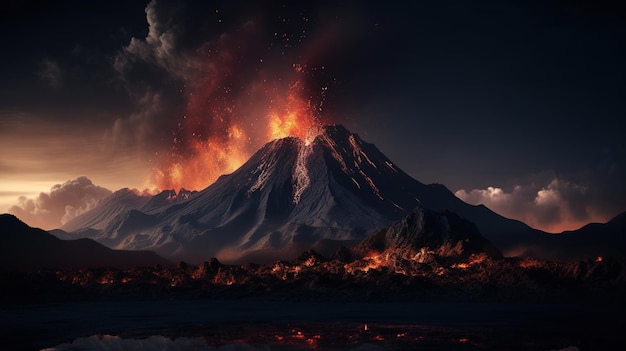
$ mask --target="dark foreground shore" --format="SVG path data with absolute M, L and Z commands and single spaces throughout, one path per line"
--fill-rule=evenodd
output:
M 208 350 L 214 348 L 230 349 L 301 350 L 313 349 L 344 350 L 360 349 L 383 350 L 602 350 L 624 349 L 622 321 L 625 310 L 623 306 L 599 303 L 573 304 L 500 303 L 349 302 L 245 300 L 185 300 L 156 299 L 147 301 L 92 301 L 9 307 L 0 310 L 0 336 L 6 350 L 88 350 L 84 344 L 99 350 L 129 349 L 130 345 L 141 347 L 154 343 L 163 343 L 160 349 Z M 185 337 L 186 348 L 175 345 Z
M 626 289 L 626 264 L 621 260 L 600 257 L 578 262 L 563 263 L 525 258 L 493 258 L 486 254 L 453 255 L 429 253 L 418 257 L 405 257 L 405 251 L 392 251 L 357 258 L 327 259 L 310 250 L 293 261 L 279 261 L 269 264 L 225 265 L 214 259 L 197 266 L 184 263 L 169 267 L 91 268 L 70 270 L 10 271 L 0 272 L 0 335 L 3 341 L 2 350 L 92 351 L 177 350 L 355 350 L 625 350 L 622 332 Z

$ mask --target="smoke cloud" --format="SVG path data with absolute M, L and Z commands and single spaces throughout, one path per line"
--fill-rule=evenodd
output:
M 163 127 L 162 123 L 157 122 L 164 118 L 164 103 L 160 94 L 148 90 L 137 102 L 138 107 L 138 111 L 125 118 L 120 118 L 116 119 L 111 127 L 105 130 L 104 137 L 104 152 L 111 154 L 148 154 L 154 151 L 154 146 L 153 144 L 155 137 L 159 135 L 159 128 Z
M 112 194 L 110 190 L 93 184 L 91 180 L 83 176 L 63 183 L 54 185 L 48 193 L 42 192 L 36 198 L 19 197 L 18 203 L 10 208 L 9 212 L 15 215 L 23 221 L 34 227 L 39 227 L 47 230 L 61 227 L 65 223 L 73 218 L 94 208 L 100 200 Z

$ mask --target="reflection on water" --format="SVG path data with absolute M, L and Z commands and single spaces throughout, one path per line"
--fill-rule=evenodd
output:
M 151 336 L 145 339 L 124 339 L 118 336 L 104 335 L 96 335 L 88 337 L 79 338 L 72 342 L 41 350 L 42 351 L 115 351 L 121 350 L 128 351 L 145 351 L 149 350 L 168 351 L 248 351 L 295 350 L 320 349 L 315 343 L 308 342 L 310 345 L 295 345 L 295 343 L 288 343 L 275 342 L 271 344 L 253 346 L 246 343 L 240 343 L 226 344 L 215 347 L 209 346 L 205 338 L 197 337 L 180 337 L 173 339 L 162 336 Z M 347 350 L 362 351 L 374 351 L 385 350 L 385 347 L 369 344 L 363 344 L 359 345 L 353 345 Z
M 71 351 L 147 350 L 187 350 L 191 351 L 222 350 L 250 351 L 255 350 L 291 350 L 334 349 L 368 351 L 387 350 L 390 345 L 397 346 L 393 349 L 424 339 L 423 333 L 427 330 L 418 326 L 353 324 L 341 323 L 308 323 L 295 325 L 275 324 L 259 324 L 232 323 L 198 326 L 176 326 L 149 331 L 162 335 L 145 337 L 146 330 L 126 331 L 120 335 L 96 335 L 80 338 L 68 343 L 45 349 L 43 351 Z M 193 336 L 173 336 L 181 333 Z M 465 343 L 467 339 L 458 342 Z
M 216 350 L 207 345 L 201 338 L 196 337 L 194 338 L 180 337 L 173 340 L 169 338 L 161 336 L 151 336 L 145 339 L 123 339 L 119 336 L 103 335 L 95 335 L 89 337 L 79 338 L 70 343 L 62 344 L 55 347 L 43 349 L 42 351 L 51 351 L 74 350 L 78 351 L 99 350 L 126 350 L 130 351 L 141 350 L 164 350 L 162 351 L 187 350 L 201 351 L 208 350 Z M 249 350 L 254 350 L 254 348 L 249 348 Z M 247 349 L 241 348 L 242 351 Z
M 45 349 L 41 351 L 136 351 L 158 350 L 163 351 L 199 351 L 218 350 L 222 351 L 317 350 L 353 350 L 357 351 L 402 350 L 486 350 L 507 349 L 523 349 L 524 335 L 502 333 L 491 330 L 473 330 L 414 325 L 364 324 L 340 323 L 309 323 L 297 325 L 273 324 L 238 324 L 191 326 L 176 326 L 151 330 L 124 331 L 118 335 L 95 335 L 79 338 L 73 341 Z M 547 340 L 534 340 L 532 349 L 579 351 L 576 346 L 563 347 L 562 341 L 546 339 Z M 150 336 L 146 333 L 160 334 Z
M 285 345 L 274 345 L 254 346 L 243 343 L 229 344 L 222 345 L 218 347 L 213 347 L 206 345 L 206 341 L 198 337 L 192 338 L 180 337 L 173 340 L 162 336 L 152 336 L 146 339 L 123 339 L 116 336 L 105 335 L 103 336 L 93 336 L 85 338 L 80 338 L 71 343 L 64 344 L 51 348 L 44 349 L 41 351 L 107 351 L 111 350 L 138 351 L 156 350 L 161 351 L 213 351 L 217 350 L 222 351 L 243 351 L 302 350 L 302 347 Z M 373 351 L 384 350 L 384 348 L 369 344 L 358 345 L 348 349 L 356 351 Z

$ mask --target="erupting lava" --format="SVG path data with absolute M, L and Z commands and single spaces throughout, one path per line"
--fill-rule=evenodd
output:
M 213 183 L 221 175 L 231 173 L 243 164 L 262 144 L 272 140 L 291 136 L 300 138 L 308 145 L 320 131 L 320 123 L 316 114 L 321 108 L 302 98 L 304 94 L 301 81 L 296 81 L 283 97 L 278 93 L 270 98 L 271 103 L 260 128 L 257 123 L 235 123 L 236 108 L 219 103 L 216 107 L 196 96 L 190 97 L 187 108 L 187 114 L 195 117 L 188 121 L 186 116 L 184 125 L 179 123 L 179 132 L 174 134 L 172 152 L 160 166 L 154 170 L 150 183 L 150 188 L 165 189 L 179 189 L 200 190 Z M 213 116 L 204 116 L 208 113 Z
M 201 189 L 214 182 L 220 175 L 230 173 L 239 167 L 248 159 L 249 155 L 247 151 L 248 139 L 245 132 L 237 124 L 231 125 L 225 138 L 215 138 L 207 140 L 196 140 L 188 147 L 191 154 L 187 157 L 180 155 L 173 155 L 173 162 L 156 170 L 152 181 L 154 186 L 160 189 L 176 189 L 184 188 L 196 190 Z
M 306 103 L 299 97 L 301 92 L 300 85 L 301 84 L 298 80 L 295 84 L 290 87 L 290 91 L 286 100 L 279 112 L 271 111 L 268 117 L 268 136 L 269 140 L 284 138 L 290 136 L 298 137 L 308 145 L 319 133 L 320 125 L 314 113 L 313 108 L 310 103 Z

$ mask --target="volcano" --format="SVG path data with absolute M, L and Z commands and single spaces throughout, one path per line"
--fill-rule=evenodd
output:
M 319 134 L 310 143 L 291 137 L 270 141 L 259 150 L 243 165 L 231 174 L 222 176 L 213 184 L 199 192 L 167 190 L 152 198 L 124 189 L 113 194 L 93 209 L 69 222 L 54 235 L 66 238 L 88 237 L 114 249 L 153 250 L 164 257 L 191 262 L 200 262 L 214 256 L 225 262 L 258 262 L 295 257 L 304 250 L 311 248 L 326 254 L 343 245 L 354 245 L 369 235 L 392 224 L 419 207 L 439 212 L 450 211 L 475 223 L 480 232 L 496 244 L 514 234 L 532 231 L 524 223 L 503 217 L 483 206 L 473 206 L 462 201 L 441 184 L 423 184 L 406 174 L 374 146 L 340 125 L 322 127 Z

